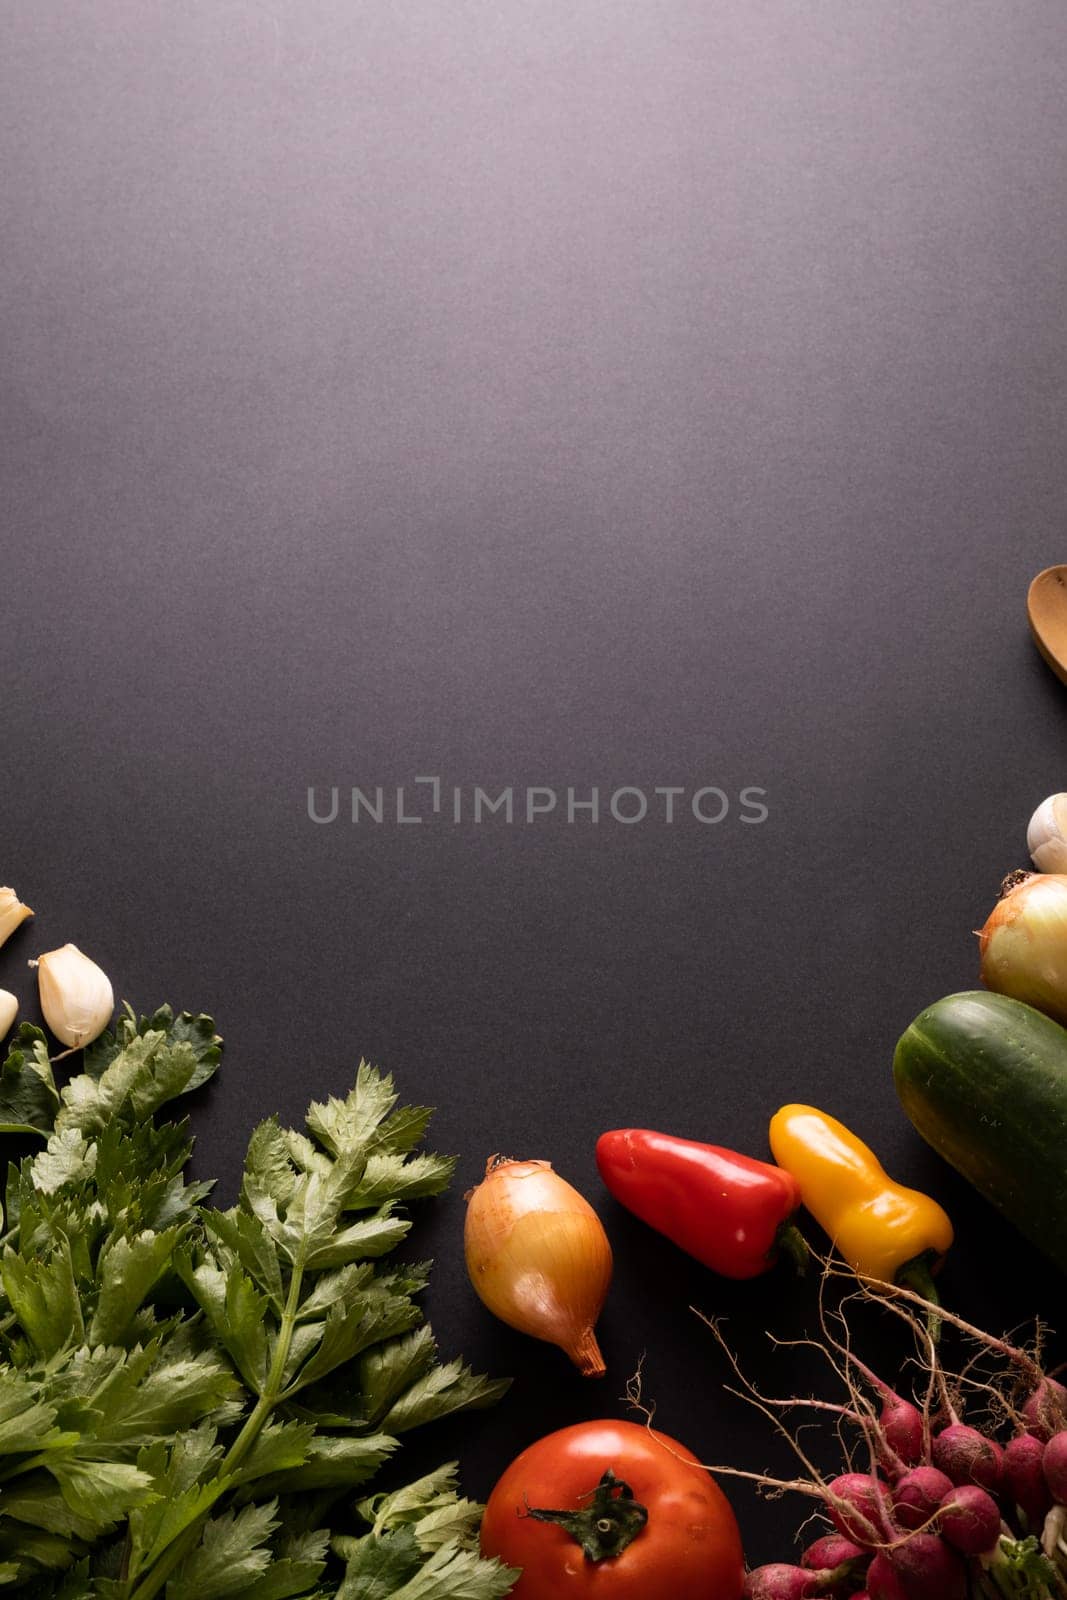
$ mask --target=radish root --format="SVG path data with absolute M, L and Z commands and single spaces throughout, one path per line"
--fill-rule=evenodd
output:
M 927 1482 L 945 1478 L 933 1468 L 935 1440 L 944 1428 L 960 1428 L 937 1448 L 938 1467 L 946 1466 L 956 1486 L 965 1483 L 943 1452 L 975 1442 L 986 1459 L 997 1434 L 1022 1435 L 1035 1414 L 1023 1402 L 1049 1393 L 1055 1419 L 1063 1396 L 1042 1364 L 1049 1330 L 1039 1321 L 1028 1344 L 987 1333 L 942 1305 L 935 1307 L 914 1289 L 857 1278 L 833 1260 L 823 1260 L 818 1303 L 819 1337 L 787 1340 L 769 1336 L 774 1351 L 786 1358 L 792 1350 L 815 1351 L 824 1361 L 841 1396 L 767 1395 L 748 1378 L 719 1321 L 692 1307 L 726 1358 L 731 1381 L 723 1387 L 755 1408 L 790 1449 L 802 1471 L 794 1478 L 718 1463 L 704 1464 L 715 1475 L 751 1482 L 763 1497 L 776 1499 L 790 1492 L 818 1503 L 804 1523 L 821 1518 L 868 1554 L 855 1570 L 825 1578 L 829 1588 L 812 1588 L 811 1593 L 860 1594 L 868 1562 L 876 1556 L 902 1572 L 927 1549 L 965 1570 L 968 1600 L 1067 1600 L 1067 1509 L 1055 1507 L 1036 1537 L 1000 1485 L 1001 1536 L 995 1549 L 980 1556 L 962 1555 L 947 1543 L 955 1536 L 951 1522 L 941 1532 L 936 1498 L 927 1517 L 922 1501 Z M 850 1320 L 857 1308 L 875 1305 L 910 1333 L 912 1352 L 904 1364 L 914 1375 L 915 1398 L 900 1394 L 856 1354 Z M 830 1422 L 844 1464 L 839 1474 L 828 1478 L 799 1437 L 798 1426 Z M 926 1518 L 918 1528 L 897 1523 L 892 1489 L 913 1467 L 917 1469 L 908 1504 Z M 656 1405 L 645 1397 L 644 1356 L 626 1386 L 626 1402 L 652 1428 Z M 946 1367 L 945 1347 L 960 1346 L 957 1370 Z M 930 1335 L 935 1310 L 940 1324 L 938 1340 Z M 886 1419 L 891 1417 L 894 1445 L 886 1437 Z M 927 1540 L 908 1552 L 913 1539 Z

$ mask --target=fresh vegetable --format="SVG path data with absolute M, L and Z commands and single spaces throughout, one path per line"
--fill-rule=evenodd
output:
M 1045 1447 L 1042 1463 L 1043 1471 L 1048 1488 L 1054 1500 L 1058 1505 L 1067 1506 L 1067 1432 L 1060 1432 L 1053 1436 Z
M 883 1562 L 887 1563 L 907 1600 L 967 1600 L 968 1583 L 966 1566 L 960 1555 L 937 1535 L 930 1533 L 916 1533 L 886 1554 L 875 1557 L 867 1576 L 868 1588 L 872 1596 L 896 1600 L 896 1592 L 880 1576 Z
M 804 1205 L 827 1233 L 842 1256 L 859 1276 L 884 1282 L 919 1282 L 927 1289 L 929 1274 L 953 1242 L 952 1222 L 938 1203 L 922 1193 L 892 1182 L 867 1146 L 835 1119 L 808 1105 L 786 1105 L 777 1112 L 770 1124 L 770 1142 L 776 1161 L 797 1180 Z
M 37 968 L 42 1013 L 49 1028 L 70 1049 L 79 1049 L 92 1042 L 108 1027 L 114 1012 L 114 997 L 111 983 L 102 969 L 71 943 L 43 955 L 30 965 Z
M 821 1571 L 847 1568 L 854 1569 L 865 1564 L 870 1559 L 862 1547 L 838 1533 L 822 1535 L 806 1548 L 801 1559 L 801 1565 L 807 1569 Z
M 18 1012 L 18 1001 L 16 996 L 5 990 L 0 989 L 0 1040 L 8 1033 L 13 1025 Z
M 1025 1432 L 1014 1437 L 1007 1443 L 1004 1453 L 1003 1489 L 1008 1502 L 1018 1508 L 1030 1529 L 1040 1528 L 1053 1501 L 1045 1480 L 1043 1469 L 1044 1442 Z
M 743 1591 L 744 1600 L 804 1600 L 824 1592 L 822 1576 L 804 1568 L 777 1563 L 760 1567 L 747 1574 Z
M 873 1474 L 849 1471 L 829 1481 L 826 1491 L 828 1514 L 839 1534 L 853 1542 L 869 1548 L 886 1536 L 890 1526 L 887 1486 L 881 1478 Z
M 1000 1535 L 1001 1520 L 999 1507 L 989 1492 L 977 1486 L 968 1484 L 954 1488 L 947 1493 L 938 1510 L 938 1524 L 946 1540 L 962 1555 L 979 1556 L 995 1548 Z
M 464 1251 L 469 1275 L 477 1294 L 492 1313 L 517 1330 L 561 1347 L 585 1377 L 603 1377 L 606 1368 L 594 1331 L 612 1276 L 612 1252 L 602 1223 L 590 1204 L 544 1160 L 517 1161 L 494 1156 L 487 1163 L 484 1181 L 468 1193 Z
M 909 1600 L 908 1592 L 904 1587 L 903 1581 L 886 1554 L 878 1553 L 873 1559 L 867 1575 L 868 1593 L 872 1600 Z
M 933 1440 L 933 1462 L 956 1485 L 973 1484 L 994 1492 L 999 1491 L 1003 1474 L 1003 1452 L 998 1442 L 985 1437 L 975 1428 L 956 1422 L 942 1429 Z
M 1067 1023 L 1067 875 L 1019 872 L 1011 874 L 1003 882 L 999 899 L 979 934 L 981 979 L 989 989 L 1035 1007 L 1061 1023 Z
M 0 946 L 2 946 L 24 920 L 34 915 L 32 909 L 20 901 L 15 891 L 9 887 L 0 887 Z
M 1058 793 L 1050 796 L 1035 810 L 1027 829 L 1027 846 L 1034 862 L 1040 872 L 1051 874 L 1067 872 L 1067 794 Z
M 923 1011 L 902 1035 L 895 1052 L 894 1077 L 901 1104 L 922 1137 L 1039 1247 L 1067 1271 L 1067 1164 L 1064 1160 L 1064 1130 L 1067 1125 L 1067 1030 L 1032 1008 L 1008 997 L 976 991 L 948 996 Z
M 1054 1433 L 1047 1445 L 1025 1432 L 1024 1395 L 1047 1394 L 1048 1379 L 1032 1351 L 980 1331 L 950 1311 L 937 1311 L 949 1338 L 963 1336 L 964 1358 L 957 1373 L 942 1366 L 944 1343 L 930 1338 L 931 1303 L 909 1288 L 861 1284 L 858 1296 L 900 1319 L 914 1340 L 914 1359 L 903 1364 L 918 1373 L 925 1446 L 920 1464 L 911 1468 L 895 1457 L 879 1426 L 889 1386 L 859 1358 L 849 1308 L 857 1296 L 852 1273 L 830 1261 L 826 1268 L 820 1312 L 821 1347 L 846 1392 L 843 1404 L 819 1397 L 770 1398 L 748 1382 L 719 1325 L 708 1323 L 751 1400 L 793 1446 L 801 1471 L 796 1478 L 775 1478 L 726 1465 L 713 1467 L 714 1473 L 755 1481 L 765 1492 L 795 1491 L 813 1501 L 837 1531 L 816 1541 L 801 1562 L 813 1585 L 806 1590 L 794 1566 L 772 1564 L 749 1575 L 750 1595 L 852 1597 L 860 1590 L 873 1600 L 1062 1600 L 1067 1593 L 1067 1426 Z M 849 1467 L 837 1477 L 824 1476 L 812 1459 L 809 1422 L 793 1434 L 783 1420 L 796 1410 L 831 1419 Z M 1035 1521 L 1018 1507 L 1021 1500 L 1033 1505 L 1034 1453 L 1053 1512 Z M 828 1286 L 844 1285 L 832 1308 L 827 1304 Z M 963 1398 L 971 1400 L 973 1415 L 962 1415 Z M 999 1432 L 1012 1434 L 1005 1448 Z
M 894 1485 L 892 1495 L 893 1520 L 901 1528 L 917 1531 L 932 1521 L 946 1495 L 951 1494 L 955 1486 L 954 1481 L 935 1466 L 918 1466 L 903 1474 Z
M 46 1137 L 52 1132 L 58 1105 L 58 1097 L 47 1043 L 41 1029 L 22 1022 L 10 1042 L 7 1056 L 0 1068 L 0 1133 L 40 1134 Z
M 1067 1388 L 1056 1380 L 1046 1376 L 1023 1404 L 1023 1415 L 1029 1434 L 1045 1442 L 1055 1433 L 1067 1427 Z
M 643 1129 L 627 1128 L 604 1133 L 597 1142 L 596 1159 L 603 1182 L 618 1201 L 689 1254 L 721 1275 L 735 1279 L 752 1278 L 772 1268 L 782 1245 L 802 1261 L 807 1249 L 791 1221 L 801 1202 L 797 1182 L 783 1169 L 722 1148 Z
M 884 1395 L 879 1420 L 881 1437 L 885 1445 L 902 1466 L 917 1466 L 923 1459 L 926 1447 L 926 1428 L 923 1416 L 916 1406 L 876 1380 L 874 1386 Z
M 740 1534 L 730 1506 L 718 1486 L 688 1450 L 667 1436 L 631 1422 L 599 1421 L 578 1424 L 547 1436 L 523 1451 L 504 1473 L 489 1497 L 481 1532 L 481 1551 L 523 1571 L 513 1593 L 516 1600 L 557 1600 L 595 1595 L 596 1600 L 740 1600 L 744 1579 Z
M 350 1094 L 312 1105 L 301 1133 L 267 1119 L 251 1136 L 239 1200 L 226 1212 L 208 1205 L 209 1184 L 184 1179 L 191 1144 L 179 1103 L 216 1072 L 221 1047 L 210 1019 L 163 1010 L 138 1023 L 130 1013 L 88 1048 L 65 1088 L 54 1082 L 44 1033 L 24 1023 L 0 1074 L 3 1118 L 39 1136 L 39 1153 L 8 1168 L 6 1236 L 0 1266 L 0 1580 L 41 1600 L 290 1600 L 298 1596 L 409 1596 L 414 1600 L 491 1600 L 508 1592 L 513 1575 L 477 1555 L 478 1507 L 458 1498 L 451 1466 L 392 1493 L 354 1501 L 410 1429 L 437 1417 L 492 1401 L 503 1389 L 452 1361 L 441 1365 L 415 1299 L 426 1283 L 425 1266 L 381 1262 L 410 1231 L 400 1206 L 446 1187 L 452 1162 L 416 1151 L 430 1113 L 399 1106 L 390 1080 L 362 1063 Z

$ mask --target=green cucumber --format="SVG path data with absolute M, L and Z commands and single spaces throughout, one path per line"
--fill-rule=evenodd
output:
M 1030 1006 L 999 994 L 979 991 L 950 995 L 924 1010 L 900 1037 L 894 1059 L 894 1077 L 901 1104 L 921 1136 L 1040 1249 L 1067 1272 L 1067 1030 Z

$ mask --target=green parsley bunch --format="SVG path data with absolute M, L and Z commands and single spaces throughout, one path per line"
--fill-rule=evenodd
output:
M 226 1212 L 208 1205 L 211 1185 L 184 1179 L 191 1146 L 187 1121 L 162 1114 L 216 1072 L 221 1044 L 210 1018 L 162 1009 L 139 1022 L 131 1011 L 83 1053 L 80 1071 L 58 1090 L 42 1031 L 24 1023 L 0 1071 L 0 1132 L 43 1139 L 39 1153 L 9 1165 L 0 1274 L 0 1583 L 14 1595 L 62 1600 L 491 1600 L 508 1593 L 516 1575 L 477 1556 L 478 1506 L 458 1497 L 454 1463 L 396 1492 L 366 1497 L 366 1485 L 409 1430 L 446 1414 L 492 1403 L 505 1389 L 455 1362 L 442 1364 L 415 1298 L 427 1282 L 427 1265 L 381 1265 L 410 1230 L 400 1205 L 445 1189 L 451 1161 L 418 1151 L 431 1113 L 399 1105 L 390 1079 L 362 1062 L 349 1096 L 311 1105 L 303 1133 L 264 1121 L 251 1136 L 238 1204 Z

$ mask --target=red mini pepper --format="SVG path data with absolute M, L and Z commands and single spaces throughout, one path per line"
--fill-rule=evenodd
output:
M 801 1263 L 808 1249 L 790 1219 L 801 1204 L 798 1182 L 783 1169 L 726 1149 L 649 1130 L 632 1128 L 607 1131 L 598 1140 L 596 1155 L 600 1175 L 612 1195 L 629 1210 L 712 1270 L 735 1280 L 758 1276 L 774 1265 L 780 1247 L 785 1248 Z

